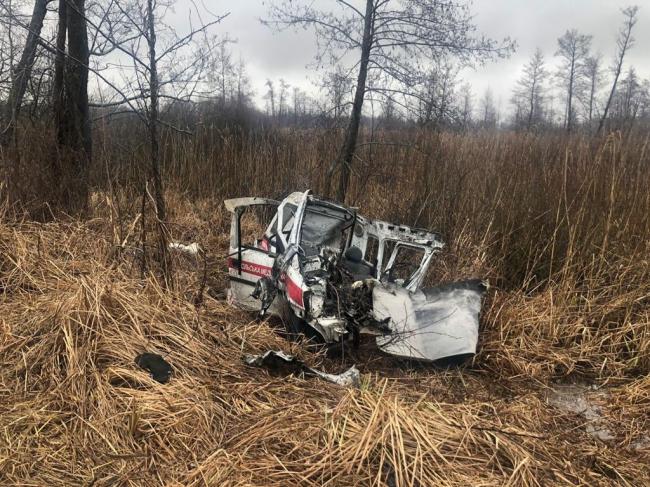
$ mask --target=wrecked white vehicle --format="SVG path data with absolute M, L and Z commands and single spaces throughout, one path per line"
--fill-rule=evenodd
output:
M 444 245 L 433 232 L 361 217 L 355 209 L 317 198 L 307 191 L 293 193 L 280 202 L 269 199 L 252 197 L 226 200 L 225 205 L 232 218 L 228 264 L 230 284 L 228 294 L 229 302 L 261 314 L 272 313 L 283 317 L 291 333 L 302 333 L 334 347 L 357 343 L 361 333 L 374 334 L 380 349 L 392 355 L 428 361 L 471 356 L 477 351 L 479 311 L 486 285 L 479 280 L 457 282 L 426 288 L 420 288 L 433 257 Z M 255 215 L 256 222 L 266 217 L 270 222 L 260 239 L 245 236 L 249 213 Z

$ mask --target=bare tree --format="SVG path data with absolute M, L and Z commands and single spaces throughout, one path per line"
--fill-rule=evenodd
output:
M 610 120 L 615 121 L 618 128 L 630 130 L 641 113 L 642 113 L 647 101 L 647 81 L 644 83 L 638 76 L 633 66 L 628 69 L 627 74 L 621 81 L 612 101 L 610 112 Z
M 622 105 L 623 119 L 631 124 L 636 117 L 639 106 L 639 99 L 638 95 L 641 87 L 641 84 L 636 73 L 636 71 L 633 66 L 629 68 L 626 78 L 621 82 L 623 90 L 622 91 Z
M 12 68 L 15 63 L 15 59 L 17 55 L 14 39 L 14 31 L 16 24 L 14 21 L 15 9 L 13 0 L 0 0 L 0 99 L 6 100 L 11 89 L 13 78 Z
M 34 6 L 31 20 L 27 29 L 27 35 L 22 55 L 17 65 L 13 70 L 11 87 L 5 109 L 5 121 L 6 125 L 0 134 L 0 145 L 6 146 L 13 138 L 17 121 L 35 60 L 38 44 L 47 10 L 47 6 L 51 0 L 36 0 Z M 8 21 L 12 22 L 14 13 L 10 7 L 3 4 L 2 8 L 8 16 Z
M 556 117 L 556 109 L 555 104 L 556 96 L 551 92 L 547 96 L 545 100 L 544 106 L 545 118 L 548 124 L 552 127 L 558 124 Z
M 286 107 L 288 95 L 288 90 L 290 86 L 282 77 L 279 81 L 280 86 L 278 96 L 278 118 L 280 122 L 286 113 Z
M 397 111 L 395 103 L 391 97 L 388 97 L 381 100 L 381 111 L 380 118 L 384 128 L 392 128 L 392 126 L 397 117 Z
M 63 206 L 74 211 L 84 211 L 87 205 L 88 193 L 88 176 L 92 153 L 91 126 L 88 93 L 89 59 L 90 53 L 89 49 L 85 0 L 62 0 L 59 5 L 59 28 L 65 29 L 57 34 L 57 47 L 67 45 L 67 49 L 57 55 L 54 85 L 56 107 L 59 111 L 56 116 L 59 150 L 60 156 L 57 160 L 58 164 L 54 166 L 53 177 L 61 191 L 59 197 Z
M 150 149 L 151 177 L 153 184 L 156 219 L 159 226 L 159 237 L 158 241 L 159 251 L 159 259 L 162 266 L 163 275 L 166 280 L 170 277 L 171 269 L 171 263 L 167 250 L 168 239 L 165 223 L 167 219 L 160 166 L 159 143 L 159 103 L 160 87 L 158 73 L 158 64 L 156 27 L 156 11 L 154 5 L 154 0 L 146 0 L 146 19 L 144 36 L 147 43 L 149 64 L 148 69 L 149 107 L 147 119 L 148 125 Z
M 58 153 L 50 155 L 52 162 L 52 189 L 58 193 L 58 202 L 71 212 L 83 211 L 87 205 L 88 185 L 87 177 L 91 158 L 92 147 L 87 87 L 89 54 L 85 0 L 59 0 L 59 31 L 56 46 L 52 47 L 52 42 L 42 37 L 41 32 L 50 0 L 37 0 L 29 25 L 17 17 L 11 19 L 27 31 L 25 46 L 22 57 L 16 68 L 16 73 L 9 98 L 9 122 L 4 134 L 6 139 L 12 139 L 22 103 L 28 86 L 32 85 L 32 110 L 38 101 L 42 85 L 43 73 L 38 77 L 35 86 L 31 77 L 36 58 L 37 46 L 56 53 L 54 82 L 58 149 Z
M 87 3 L 83 0 L 59 0 L 59 13 L 58 29 L 55 43 L 42 37 L 37 29 L 21 24 L 40 46 L 55 55 L 52 99 L 61 158 L 54 158 L 54 187 L 60 186 L 64 191 L 63 198 L 83 204 L 87 190 L 87 175 L 91 157 L 90 106 L 109 110 L 101 118 L 130 111 L 140 117 L 151 131 L 162 125 L 172 126 L 162 120 L 161 112 L 170 107 L 176 102 L 191 100 L 206 81 L 203 69 L 208 63 L 215 45 L 207 42 L 207 28 L 221 21 L 221 17 L 207 24 L 202 23 L 184 36 L 179 36 L 175 30 L 159 19 L 173 6 L 173 0 L 131 0 Z M 102 56 L 108 54 L 113 56 L 110 64 L 120 66 L 119 70 L 113 69 L 110 77 L 102 73 L 109 68 L 106 62 L 103 68 L 95 58 L 90 66 L 90 56 Z M 97 85 L 98 102 L 89 104 L 87 87 L 90 71 Z M 154 142 L 159 136 L 155 132 L 151 138 L 152 164 L 158 166 L 159 154 Z M 154 199 L 162 198 L 162 187 L 158 178 L 152 173 Z M 156 204 L 157 215 L 164 217 L 164 204 Z M 161 109 L 160 99 L 170 101 Z M 162 42 L 156 43 L 162 30 Z
M 299 119 L 305 116 L 306 110 L 306 104 L 307 96 L 305 92 L 301 89 L 297 87 L 293 87 L 292 91 L 293 101 L 293 111 L 294 125 L 297 126 Z
M 493 95 L 492 90 L 488 87 L 485 91 L 483 97 L 481 98 L 480 105 L 482 116 L 482 124 L 484 128 L 495 128 L 497 124 L 498 117 Z
M 267 87 L 267 91 L 264 97 L 267 101 L 268 105 L 270 109 L 270 114 L 272 118 L 275 118 L 276 113 L 275 106 L 275 89 L 273 81 L 270 79 L 266 79 L 265 86 Z
M 650 122 L 650 79 L 644 79 L 641 83 L 639 91 L 638 100 L 638 119 L 645 121 L 647 127 Z
M 222 110 L 231 97 L 234 90 L 234 86 L 236 78 L 236 67 L 232 61 L 232 55 L 228 49 L 228 44 L 235 42 L 227 37 L 221 40 L 213 39 L 210 41 L 214 44 L 219 44 L 215 51 L 215 55 L 208 67 L 208 78 L 215 87 L 218 94 L 218 100 Z
M 335 120 L 338 120 L 346 114 L 351 103 L 352 81 L 349 72 L 344 69 L 340 64 L 336 64 L 335 68 L 326 75 L 323 79 L 322 87 L 326 94 L 328 101 L 327 111 L 332 114 Z
M 105 45 L 107 50 L 114 51 L 121 61 L 120 81 L 112 81 L 95 70 L 104 90 L 100 100 L 92 106 L 112 109 L 119 107 L 138 116 L 147 129 L 150 160 L 145 188 L 153 204 L 158 230 L 158 257 L 166 283 L 171 277 L 171 265 L 167 250 L 168 230 L 161 164 L 160 132 L 162 127 L 184 133 L 188 132 L 165 121 L 163 114 L 177 103 L 191 102 L 194 97 L 209 95 L 209 91 L 200 91 L 210 82 L 206 67 L 214 64 L 215 51 L 223 45 L 207 37 L 209 28 L 222 20 L 225 16 L 216 17 L 211 22 L 201 23 L 182 35 L 165 22 L 165 16 L 175 4 L 174 0 L 132 0 L 128 2 L 114 2 L 120 21 L 119 35 L 108 25 L 105 29 L 102 23 L 93 25 L 99 45 Z
M 56 40 L 55 48 L 56 48 L 54 64 L 54 74 L 52 98 L 52 102 L 56 129 L 57 129 L 57 142 L 61 145 L 63 141 L 61 131 L 63 115 L 64 93 L 64 77 L 67 33 L 67 0 L 59 0 L 58 5 L 58 18 Z M 53 175 L 58 172 L 57 166 L 54 166 Z
M 586 103 L 588 115 L 588 120 L 590 127 L 593 120 L 594 115 L 596 99 L 601 83 L 602 73 L 601 65 L 602 59 L 600 55 L 595 55 L 588 58 L 585 63 L 585 73 L 588 84 L 588 91 Z
M 568 30 L 563 36 L 558 39 L 558 50 L 555 54 L 563 60 L 557 74 L 565 91 L 566 106 L 565 115 L 565 127 L 568 133 L 572 130 L 575 117 L 574 99 L 584 88 L 584 66 L 589 54 L 592 36 L 580 34 L 576 29 Z
M 421 125 L 432 125 L 436 128 L 440 128 L 446 125 L 451 125 L 455 123 L 458 117 L 456 110 L 456 89 L 458 81 L 459 69 L 450 59 L 444 57 L 435 61 L 429 70 L 423 85 L 423 91 L 418 95 L 419 114 L 418 118 Z
M 0 95 L 3 100 L 8 100 L 9 94 L 14 77 L 14 68 L 18 65 L 16 61 L 24 49 L 26 43 L 23 40 L 32 17 L 23 13 L 25 10 L 25 0 L 0 0 Z M 0 117 L 5 116 L 5 113 L 0 113 Z
M 472 123 L 473 111 L 473 97 L 472 88 L 469 83 L 463 83 L 460 90 L 461 104 L 460 113 L 460 117 L 461 125 L 463 130 L 468 130 Z
M 245 105 L 249 104 L 252 96 L 250 86 L 250 81 L 246 69 L 246 65 L 241 57 L 234 68 L 235 81 L 236 79 L 237 107 L 241 111 Z
M 444 55 L 455 57 L 458 63 L 467 64 L 509 54 L 514 48 L 514 43 L 507 39 L 502 42 L 475 36 L 475 28 L 467 5 L 464 1 L 414 0 L 366 0 L 363 10 L 344 0 L 334 0 L 320 10 L 310 1 L 297 2 L 278 0 L 271 8 L 266 24 L 278 29 L 291 28 L 312 28 L 315 32 L 319 49 L 316 59 L 318 65 L 328 64 L 334 65 L 353 55 L 358 59 L 353 66 L 357 71 L 355 91 L 346 135 L 338 157 L 328 171 L 331 177 L 336 167 L 341 166 L 337 196 L 342 201 L 347 193 L 362 115 L 365 93 L 372 92 L 391 98 L 396 104 L 407 105 L 397 97 L 417 97 L 421 85 L 426 75 L 429 60 L 439 58 Z
M 617 83 L 621 73 L 625 56 L 627 52 L 634 44 L 634 39 L 632 36 L 632 31 L 637 21 L 638 6 L 631 6 L 624 9 L 622 12 L 625 18 L 617 39 L 617 55 L 612 69 L 613 75 L 613 81 L 611 89 L 600 120 L 597 132 L 600 133 L 602 130 L 610 108 L 616 89 Z
M 524 117 L 526 126 L 526 130 L 530 130 L 534 120 L 539 118 L 539 110 L 535 110 L 541 106 L 541 99 L 544 87 L 543 82 L 547 74 L 545 67 L 544 56 L 538 47 L 529 62 L 525 65 L 522 76 L 517 82 L 514 92 L 514 98 L 516 105 L 521 101 L 525 113 Z

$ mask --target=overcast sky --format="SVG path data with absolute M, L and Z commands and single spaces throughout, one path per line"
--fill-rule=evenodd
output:
M 472 8 L 480 32 L 499 40 L 509 35 L 518 42 L 517 52 L 508 59 L 497 61 L 475 71 L 464 71 L 463 78 L 471 83 L 478 98 L 489 86 L 506 111 L 512 88 L 523 66 L 537 47 L 541 48 L 549 64 L 553 63 L 558 39 L 568 28 L 577 28 L 581 33 L 593 35 L 592 49 L 596 52 L 601 52 L 608 65 L 615 52 L 615 39 L 623 18 L 620 9 L 631 4 L 640 5 L 639 19 L 634 35 L 637 41 L 627 60 L 626 66 L 634 65 L 641 77 L 650 77 L 650 0 L 474 0 Z M 218 28 L 219 33 L 227 33 L 238 42 L 232 49 L 235 56 L 241 56 L 246 63 L 258 101 L 263 93 L 266 78 L 276 79 L 283 78 L 292 85 L 313 91 L 313 82 L 319 75 L 307 67 L 315 52 L 313 33 L 309 31 L 275 33 L 261 24 L 258 18 L 266 16 L 268 0 L 196 0 L 215 14 L 231 13 Z M 190 0 L 178 0 L 173 21 L 181 30 L 186 21 Z M 351 3 L 365 3 L 357 0 Z M 332 0 L 315 0 L 320 2 Z

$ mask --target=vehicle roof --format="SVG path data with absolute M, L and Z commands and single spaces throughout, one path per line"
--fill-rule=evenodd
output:
M 321 203 L 326 206 L 343 209 L 357 216 L 358 221 L 365 225 L 378 237 L 382 239 L 393 239 L 404 243 L 434 248 L 442 248 L 444 243 L 439 235 L 426 229 L 414 228 L 407 226 L 379 220 L 373 220 L 358 214 L 355 209 L 339 203 L 319 198 L 309 193 L 310 201 Z M 303 192 L 293 192 L 282 201 L 295 204 L 299 204 L 304 196 Z
M 356 214 L 356 209 L 345 205 L 324 199 L 308 194 L 309 200 L 327 206 L 341 209 L 357 215 L 358 221 L 365 225 L 372 234 L 381 239 L 391 239 L 413 244 L 436 248 L 442 248 L 444 244 L 441 238 L 435 233 L 425 229 L 411 227 L 379 220 L 373 220 Z M 258 197 L 243 197 L 224 200 L 225 208 L 230 212 L 234 212 L 237 208 L 247 206 L 269 204 L 279 205 L 281 203 L 273 199 Z M 288 204 L 299 205 L 305 196 L 305 192 L 292 192 L 281 201 Z
M 238 198 L 228 199 L 224 201 L 224 205 L 229 212 L 234 212 L 237 208 L 245 206 L 260 205 L 270 204 L 274 205 L 278 205 L 280 203 L 277 201 L 272 199 L 259 197 L 242 197 Z
M 445 245 L 440 236 L 433 232 L 419 228 L 414 228 L 403 225 L 396 224 L 379 220 L 368 220 L 368 225 L 375 230 L 375 234 L 382 239 L 392 239 L 407 243 L 436 248 L 441 248 Z

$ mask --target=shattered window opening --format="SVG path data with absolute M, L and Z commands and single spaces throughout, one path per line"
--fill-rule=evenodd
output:
M 378 259 L 379 242 L 378 238 L 372 235 L 368 235 L 364 260 L 372 266 L 376 268 L 377 267 Z
M 294 223 L 294 218 L 297 207 L 292 204 L 287 204 L 284 206 L 283 213 L 282 232 L 285 236 L 285 238 L 289 236 Z
M 240 239 L 243 247 L 259 248 L 260 244 L 259 238 L 264 234 L 264 229 L 271 225 L 275 218 L 276 207 L 269 205 L 259 205 L 259 206 L 247 208 L 242 212 L 239 225 Z
M 320 205 L 308 204 L 305 211 L 301 228 L 301 233 L 300 246 L 303 250 L 305 257 L 311 257 L 320 254 L 321 248 L 326 247 L 338 250 L 344 249 L 348 241 L 354 220 L 352 215 L 346 211 Z
M 406 244 L 393 242 L 393 249 L 388 260 L 387 267 L 384 272 L 388 274 L 388 282 L 401 282 L 407 286 L 413 276 L 418 270 L 424 257 L 424 249 Z

